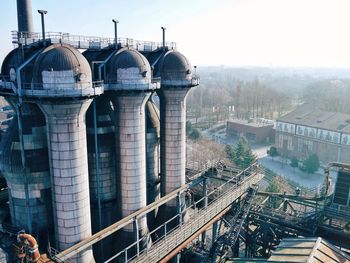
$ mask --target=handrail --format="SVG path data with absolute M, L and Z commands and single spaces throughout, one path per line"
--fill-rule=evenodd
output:
M 46 32 L 45 35 L 46 40 L 55 40 L 59 43 L 67 43 L 80 45 L 82 43 L 100 44 L 101 47 L 103 47 L 111 45 L 115 45 L 115 38 L 109 37 L 94 36 L 76 35 L 67 33 L 59 32 Z M 135 48 L 140 51 L 151 51 L 164 47 L 162 42 L 147 41 L 139 40 L 135 40 L 131 38 L 118 38 L 117 42 L 123 46 L 130 46 Z M 42 33 L 34 32 L 11 31 L 12 35 L 12 39 L 13 43 L 18 44 L 22 44 L 27 45 L 36 43 L 42 41 Z M 176 42 L 166 42 L 165 46 L 171 49 L 176 49 Z
M 137 211 L 124 218 L 119 221 L 87 238 L 67 249 L 56 255 L 55 259 L 63 261 L 66 260 L 83 251 L 92 245 L 98 242 L 102 239 L 114 233 L 128 225 L 132 223 L 136 220 L 144 216 L 148 213 L 152 211 L 171 200 L 177 197 L 178 194 L 183 192 L 190 188 L 193 183 L 188 183 L 190 184 L 186 184 L 165 196 Z M 242 175 L 246 175 L 251 169 L 255 169 L 259 166 L 255 163 L 239 173 L 237 176 Z M 223 186 L 233 182 L 237 178 L 232 178 L 222 185 Z M 222 187 L 220 187 L 215 190 L 217 191 L 221 191 Z M 211 194 L 213 193 L 209 193 L 208 196 Z
M 223 210 L 232 204 L 232 201 L 237 199 L 240 196 L 253 184 L 260 180 L 262 176 L 259 176 L 255 173 L 247 176 L 245 180 L 221 193 L 220 197 L 214 200 L 206 207 L 204 207 L 199 210 L 195 210 L 190 221 L 178 226 L 165 236 L 161 237 L 150 249 L 144 249 L 139 257 L 135 256 L 127 261 L 148 262 L 154 262 L 159 260 L 165 256 L 174 249 L 191 236 L 207 222 L 209 221 Z
M 176 198 L 177 194 L 184 191 L 190 187 L 188 183 L 165 196 L 161 198 L 149 205 L 133 213 L 117 222 L 106 228 L 96 233 L 90 237 L 82 241 L 63 251 L 56 256 L 57 259 L 61 259 L 63 260 L 67 259 L 84 250 L 90 246 L 96 243 L 102 239 L 116 232 L 129 224 L 133 222 L 133 220 L 137 219 L 156 209 L 162 205 L 175 198 Z
M 21 89 L 16 88 L 16 86 L 8 77 L 4 76 L 0 76 L 0 87 L 7 89 L 12 90 L 14 94 L 19 96 L 40 97 L 63 97 L 92 96 L 101 95 L 104 91 L 104 85 L 103 81 L 83 82 L 57 83 L 21 83 Z

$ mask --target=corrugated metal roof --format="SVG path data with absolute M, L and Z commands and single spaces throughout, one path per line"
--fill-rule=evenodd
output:
M 283 239 L 276 249 L 268 260 L 268 262 L 302 262 L 315 263 L 313 262 L 329 263 L 338 262 L 336 263 L 350 262 L 350 257 L 329 243 L 325 240 L 321 238 L 286 238 L 288 239 Z
M 291 112 L 281 117 L 276 121 L 286 122 L 296 124 L 325 129 L 341 132 L 350 132 L 350 114 L 339 113 L 335 112 L 331 112 L 316 110 L 311 107 L 307 105 L 308 106 L 302 106 Z

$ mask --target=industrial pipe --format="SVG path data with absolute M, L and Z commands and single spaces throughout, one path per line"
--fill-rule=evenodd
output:
M 161 27 L 162 31 L 162 47 L 165 48 L 165 32 L 166 28 L 165 27 Z
M 38 262 L 38 261 L 40 258 L 40 253 L 38 249 L 38 245 L 36 239 L 32 236 L 30 234 L 22 233 L 18 235 L 17 238 L 18 241 L 23 243 L 24 245 L 28 247 L 28 253 L 27 257 L 30 261 L 31 262 Z
M 165 263 L 169 261 L 175 256 L 190 243 L 202 233 L 208 229 L 211 225 L 217 221 L 232 208 L 229 206 L 212 219 L 206 224 L 201 228 L 187 240 L 175 249 L 161 260 L 160 263 Z
M 118 20 L 112 19 L 112 21 L 114 24 L 114 28 L 115 42 L 115 48 L 118 49 L 118 45 L 117 32 L 117 25 L 119 22 Z
M 44 15 L 47 14 L 47 11 L 43 10 L 38 10 L 38 12 L 41 16 L 41 20 L 42 30 L 43 45 L 46 46 L 45 31 L 45 26 Z

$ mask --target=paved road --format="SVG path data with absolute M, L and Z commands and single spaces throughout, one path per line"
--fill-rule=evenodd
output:
M 267 150 L 271 146 L 252 145 L 252 149 L 254 153 L 258 156 L 259 162 L 266 167 L 278 174 L 298 183 L 304 187 L 313 188 L 323 184 L 324 182 L 324 175 L 322 170 L 320 170 L 314 174 L 310 174 L 303 172 L 296 168 L 291 167 L 287 164 L 283 164 L 279 158 L 271 159 L 267 154 Z M 225 145 L 228 144 L 235 146 L 237 143 L 237 141 L 230 138 L 226 138 L 224 130 L 213 132 L 207 130 L 201 133 L 205 137 L 212 140 Z
M 296 182 L 305 187 L 312 188 L 317 187 L 323 184 L 325 178 L 324 174 L 320 171 L 318 173 L 310 174 L 301 171 L 297 168 L 294 168 L 287 164 L 283 164 L 283 163 L 277 160 L 274 160 L 270 157 L 267 156 L 260 158 L 259 161 L 262 165 L 268 168 L 278 174 L 291 180 Z

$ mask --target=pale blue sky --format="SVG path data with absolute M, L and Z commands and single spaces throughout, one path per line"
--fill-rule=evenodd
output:
M 350 17 L 350 1 L 346 0 L 171 0 L 130 1 L 109 0 L 32 0 L 35 31 L 40 31 L 40 17 L 36 10 L 41 9 L 49 10 L 46 16 L 46 31 L 67 32 L 72 34 L 113 36 L 113 27 L 112 18 L 116 18 L 120 21 L 119 26 L 119 36 L 142 40 L 161 41 L 161 26 L 165 26 L 167 30 L 167 40 L 177 42 L 179 50 L 191 59 L 192 64 L 201 65 L 226 65 L 289 66 L 350 67 L 350 39 L 349 35 Z M 10 31 L 17 28 L 16 7 L 16 0 L 0 0 L 0 62 L 12 48 Z

